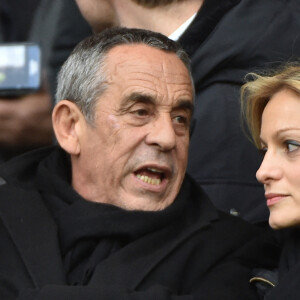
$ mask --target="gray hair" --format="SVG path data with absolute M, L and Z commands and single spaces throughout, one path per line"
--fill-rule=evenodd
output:
M 95 104 L 107 87 L 106 80 L 105 58 L 109 50 L 118 45 L 131 44 L 143 44 L 169 52 L 175 53 L 184 64 L 188 70 L 192 81 L 189 57 L 177 42 L 172 41 L 162 34 L 140 29 L 116 28 L 110 28 L 89 37 L 80 42 L 75 48 L 60 70 L 58 77 L 58 82 L 56 96 L 56 102 L 65 99 L 74 102 L 79 108 L 88 122 L 93 125 L 94 119 Z

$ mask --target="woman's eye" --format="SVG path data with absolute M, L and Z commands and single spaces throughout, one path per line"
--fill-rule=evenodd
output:
M 286 141 L 286 147 L 288 152 L 292 152 L 299 149 L 300 145 L 298 142 L 294 141 Z
M 265 156 L 266 153 L 268 149 L 266 148 L 268 147 L 261 147 L 259 150 L 259 152 L 263 155 L 261 156 Z

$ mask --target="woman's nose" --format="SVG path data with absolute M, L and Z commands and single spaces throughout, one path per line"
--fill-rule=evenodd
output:
M 256 177 L 258 181 L 264 184 L 265 184 L 272 180 L 277 180 L 281 178 L 282 170 L 281 171 L 280 161 L 278 157 L 274 152 L 274 151 L 267 150 L 265 154 L 264 158 L 259 168 L 256 173 Z

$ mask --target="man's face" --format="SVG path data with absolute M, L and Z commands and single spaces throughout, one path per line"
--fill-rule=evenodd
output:
M 81 175 L 81 186 L 75 183 L 75 188 L 83 189 L 87 199 L 93 201 L 112 204 L 130 210 L 160 210 L 170 205 L 178 193 L 184 177 L 187 163 L 189 139 L 189 125 L 191 117 L 193 104 L 193 95 L 192 84 L 187 69 L 176 55 L 144 45 L 121 45 L 110 50 L 107 56 L 107 80 L 108 87 L 97 103 L 94 126 L 86 125 L 81 142 L 81 152 L 79 156 L 79 171 Z
M 83 16 L 91 26 L 95 32 L 100 32 L 104 29 L 110 27 L 119 25 L 116 19 L 115 10 L 112 4 L 112 0 L 75 0 Z

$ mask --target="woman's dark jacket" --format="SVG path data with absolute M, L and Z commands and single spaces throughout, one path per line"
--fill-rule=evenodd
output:
M 81 198 L 70 186 L 70 166 L 68 158 L 64 152 L 57 148 L 46 148 L 20 157 L 0 167 L 1 182 L 0 191 L 0 299 L 73 299 L 156 299 L 160 300 L 171 299 L 241 300 L 256 299 L 256 293 L 249 284 L 252 268 L 272 268 L 277 255 L 277 247 L 273 240 L 259 229 L 238 218 L 217 211 L 211 204 L 203 192 L 187 177 L 175 202 L 163 211 L 158 212 L 126 211 L 113 206 L 89 202 Z
M 296 300 L 300 299 L 300 232 L 299 228 L 290 228 L 282 230 L 280 233 L 283 241 L 283 248 L 279 263 L 278 268 L 270 270 L 254 270 L 254 276 L 251 280 L 252 284 L 256 286 L 261 300 Z

